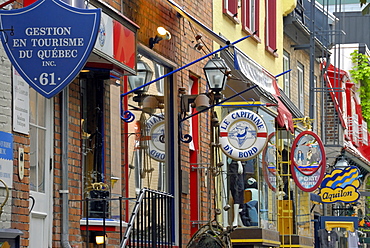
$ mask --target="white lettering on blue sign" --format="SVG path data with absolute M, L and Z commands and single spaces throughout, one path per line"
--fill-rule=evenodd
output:
M 60 0 L 40 0 L 35 4 L 20 9 L 5 11 L 0 9 L 0 23 L 2 28 L 15 30 L 12 35 L 8 35 L 3 32 L 0 36 L 4 49 L 15 68 L 25 81 L 39 93 L 46 97 L 50 98 L 56 95 L 74 79 L 85 65 L 94 47 L 99 29 L 101 17 L 101 9 L 82 9 L 73 7 Z M 63 16 L 63 18 L 48 18 L 47 24 L 43 18 L 37 18 L 44 15 L 53 16 Z

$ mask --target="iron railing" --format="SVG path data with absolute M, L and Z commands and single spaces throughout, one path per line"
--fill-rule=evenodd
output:
M 121 248 L 128 247 L 173 247 L 174 236 L 173 229 L 173 196 L 167 193 L 160 192 L 144 188 L 141 191 L 138 197 L 125 233 L 121 243 Z
M 107 236 L 109 241 L 102 244 L 103 247 L 173 247 L 174 236 L 173 205 L 173 196 L 170 194 L 144 188 L 140 192 L 137 198 L 109 198 L 109 194 L 90 194 L 90 197 L 80 200 L 69 200 L 70 203 L 69 208 L 77 208 L 76 202 L 84 202 L 84 207 L 83 216 L 86 216 L 80 220 L 82 239 L 86 247 L 90 247 L 90 243 L 94 243 L 93 237 L 98 233 L 102 236 Z M 124 215 L 125 209 L 130 212 L 133 209 L 128 223 L 124 221 Z

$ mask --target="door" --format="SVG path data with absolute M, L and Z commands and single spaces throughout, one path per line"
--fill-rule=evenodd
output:
M 51 247 L 52 233 L 52 201 L 51 188 L 53 184 L 51 175 L 52 171 L 52 158 L 53 138 L 52 125 L 53 121 L 52 108 L 52 100 L 47 99 L 34 91 L 34 90 L 30 88 L 30 163 L 30 233 L 29 231 L 30 248 L 47 247 Z

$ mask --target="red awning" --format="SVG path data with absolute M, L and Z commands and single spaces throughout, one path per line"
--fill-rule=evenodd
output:
M 294 133 L 294 126 L 292 114 L 290 112 L 284 104 L 279 98 L 277 95 L 274 95 L 278 102 L 278 115 L 276 118 L 276 120 L 279 126 L 281 127 L 285 127 L 287 131 L 289 131 L 292 133 Z
M 280 96 L 280 92 L 279 88 L 275 79 L 273 81 L 273 86 L 275 90 L 275 93 L 273 94 L 275 98 L 278 102 L 278 106 L 277 111 L 278 109 L 278 115 L 276 118 L 276 120 L 277 122 L 280 127 L 285 127 L 287 131 L 289 131 L 292 133 L 294 133 L 294 128 L 293 117 L 291 113 L 285 105 L 280 99 L 279 96 Z

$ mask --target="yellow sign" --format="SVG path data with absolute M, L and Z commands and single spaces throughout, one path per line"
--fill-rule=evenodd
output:
M 344 202 L 352 202 L 356 201 L 359 197 L 360 196 L 355 187 L 351 186 L 348 186 L 343 189 L 341 188 L 332 189 L 330 188 L 323 188 L 320 193 L 321 197 L 323 203 Z
M 358 200 L 360 196 L 359 192 L 357 191 L 360 185 L 359 179 L 361 176 L 357 167 L 349 166 L 343 170 L 339 169 L 333 170 L 330 174 L 326 174 L 321 184 L 320 190 L 319 194 L 323 203 L 329 203 L 342 202 L 349 203 L 354 202 Z

